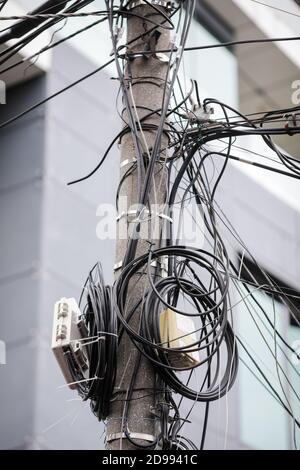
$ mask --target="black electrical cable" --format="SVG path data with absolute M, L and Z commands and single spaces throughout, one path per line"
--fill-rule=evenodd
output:
M 118 344 L 118 323 L 114 307 L 112 301 L 112 288 L 105 285 L 101 264 L 97 263 L 87 278 L 81 297 L 81 303 L 85 303 L 82 317 L 86 330 L 86 336 L 82 342 L 82 347 L 86 350 L 89 362 L 89 376 L 85 377 L 80 374 L 74 374 L 74 382 L 78 381 L 78 388 L 83 400 L 90 400 L 91 408 L 93 412 L 99 420 L 104 420 L 109 413 L 110 403 L 114 387 L 115 379 Z
M 160 107 L 153 109 L 135 105 L 130 89 L 138 82 L 132 74 L 132 62 L 137 52 L 121 54 L 122 48 L 128 48 L 130 43 L 118 47 L 119 31 L 125 17 L 123 1 L 118 12 L 113 1 L 106 0 L 107 16 L 113 43 L 113 60 L 116 64 L 124 105 L 122 112 L 124 127 L 109 145 L 97 167 L 86 176 L 68 184 L 85 180 L 98 171 L 116 142 L 131 132 L 135 150 L 135 160 L 123 171 L 116 197 L 117 205 L 120 188 L 130 175 L 137 173 L 137 201 L 141 210 L 149 209 L 149 221 L 158 215 L 152 213 L 151 204 L 154 188 L 153 181 L 162 170 L 166 172 L 164 207 L 158 239 L 149 238 L 149 251 L 136 258 L 139 236 L 128 240 L 126 255 L 119 275 L 112 288 L 105 286 L 101 272 L 90 277 L 86 286 L 87 304 L 84 316 L 91 338 L 102 330 L 104 339 L 91 343 L 89 353 L 91 361 L 90 372 L 91 383 L 81 385 L 83 398 L 91 398 L 92 408 L 99 419 L 104 419 L 109 409 L 109 402 L 115 400 L 112 385 L 106 387 L 101 378 L 106 375 L 113 383 L 116 364 L 110 368 L 107 362 L 110 353 L 116 362 L 117 345 L 126 333 L 138 351 L 128 389 L 124 391 L 125 395 L 121 431 L 132 445 L 139 449 L 159 446 L 164 450 L 196 450 L 196 445 L 182 434 L 183 425 L 188 422 L 196 402 L 201 402 L 205 406 L 200 446 L 203 450 L 208 426 L 210 403 L 226 395 L 235 383 L 238 369 L 237 338 L 234 333 L 230 292 L 231 285 L 239 290 L 236 280 L 244 283 L 227 251 L 227 245 L 219 225 L 220 221 L 243 248 L 243 243 L 218 212 L 216 200 L 218 189 L 232 159 L 295 178 L 300 178 L 300 168 L 295 158 L 285 155 L 272 140 L 273 135 L 296 135 L 300 133 L 298 114 L 299 107 L 290 108 L 246 116 L 221 101 L 208 98 L 201 103 L 197 84 L 193 82 L 190 92 L 183 93 L 178 74 L 183 50 L 208 49 L 228 45 L 293 40 L 298 38 L 241 41 L 197 48 L 186 48 L 186 41 L 195 5 L 195 0 L 182 1 L 178 9 L 180 16 L 177 31 L 180 35 L 178 50 L 174 41 L 168 51 L 154 51 L 170 53 L 165 78 L 156 84 L 164 90 L 164 97 Z M 128 424 L 130 408 L 133 401 L 139 399 L 135 394 L 137 376 L 143 356 L 150 361 L 156 373 L 156 381 L 152 395 L 157 398 L 156 417 L 160 427 L 153 442 L 142 444 L 133 439 Z M 231 154 L 236 138 L 250 135 L 262 138 L 275 154 L 274 161 L 288 168 L 289 172 L 273 167 L 241 159 Z M 191 248 L 180 242 L 180 230 L 184 224 L 183 213 L 189 196 L 193 198 L 197 211 L 196 222 L 203 221 L 210 249 Z M 187 322 L 193 320 L 194 330 L 175 339 L 165 338 L 161 330 L 161 317 L 168 314 Z M 142 40 L 159 29 L 175 28 L 170 16 L 163 15 L 162 23 L 144 17 L 145 32 L 129 42 L 137 48 Z M 146 286 L 142 296 L 133 305 L 128 298 L 129 286 L 146 277 Z M 265 290 L 289 300 L 289 294 L 284 292 L 266 275 Z M 268 327 L 273 329 L 275 342 L 278 336 L 280 350 L 284 348 L 294 351 L 269 318 Z M 155 144 L 145 152 L 141 136 L 144 131 L 155 133 Z M 209 113 L 208 105 L 217 105 L 222 112 L 222 118 L 214 121 Z M 183 397 L 194 402 L 185 417 L 180 416 Z M 222 139 L 225 148 L 218 152 L 213 152 L 208 144 Z M 268 320 L 267 313 L 246 284 L 248 294 Z M 132 321 L 137 311 L 141 312 L 137 329 L 132 327 Z M 138 212 L 133 234 L 138 234 L 141 223 Z M 257 321 L 258 313 L 253 309 L 249 312 L 262 335 Z M 179 221 L 175 222 L 175 204 L 180 204 Z M 143 77 L 143 84 L 155 83 L 152 76 Z M 154 125 L 147 122 L 152 115 L 159 119 L 159 123 Z M 284 371 L 275 353 L 276 369 Z M 172 396 L 175 391 L 181 397 L 177 404 Z M 282 397 L 270 390 L 280 403 L 284 404 Z M 182 97 L 176 96 L 175 86 L 177 82 Z M 126 12 L 137 17 L 142 10 Z M 219 166 L 214 156 L 225 158 Z M 167 144 L 162 145 L 162 136 L 167 136 Z M 156 7 L 152 6 L 154 18 L 158 12 Z M 146 49 L 141 55 L 154 54 Z M 113 331 L 111 343 L 106 340 Z M 266 376 L 262 375 L 264 381 L 270 386 Z M 137 109 L 144 115 L 141 119 L 138 115 Z M 104 348 L 108 344 L 113 353 Z M 285 407 L 289 414 L 293 414 L 289 407 Z M 178 233 L 173 228 L 177 223 Z M 164 229 L 168 237 L 163 238 Z

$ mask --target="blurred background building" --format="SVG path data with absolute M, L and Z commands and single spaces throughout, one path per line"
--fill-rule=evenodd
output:
M 65 386 L 63 378 L 50 349 L 53 303 L 63 296 L 78 297 L 87 274 L 97 259 L 102 262 L 108 283 L 113 281 L 114 241 L 97 239 L 96 230 L 100 219 L 97 210 L 100 204 L 113 203 L 118 180 L 119 164 L 118 148 L 114 148 L 100 172 L 92 178 L 78 185 L 67 187 L 67 182 L 88 173 L 96 165 L 121 125 L 116 109 L 117 83 L 115 69 L 111 66 L 56 97 L 0 131 L 0 212 L 1 216 L 0 273 L 0 339 L 6 343 L 6 365 L 0 365 L 0 449 L 103 449 L 103 425 L 98 423 L 87 405 Z M 300 290 L 300 187 L 298 181 L 237 163 L 230 164 L 218 194 L 218 202 L 259 263 L 279 282 L 295 290 Z M 242 46 L 185 53 L 185 74 L 199 81 L 201 98 L 214 97 L 248 114 L 300 104 L 300 94 L 295 93 L 300 76 L 300 45 L 296 42 Z M 3 122 L 83 76 L 108 60 L 111 48 L 107 26 L 100 24 L 39 56 L 37 60 L 17 67 L 0 76 L 7 86 L 6 104 L 0 105 L 0 121 Z M 206 449 L 224 449 L 227 428 L 226 446 L 230 449 L 288 449 L 292 447 L 292 423 L 286 414 L 242 364 L 238 380 L 229 397 L 213 405 L 206 445 Z M 189 38 L 190 45 L 203 45 L 242 39 L 296 36 L 300 31 L 300 8 L 294 0 L 264 0 L 265 6 L 250 0 L 200 0 Z M 237 326 L 250 347 L 263 362 L 275 387 L 279 386 L 272 357 L 255 335 L 255 329 L 244 305 L 236 305 Z M 50 42 L 69 34 L 96 20 L 88 18 L 74 18 L 64 22 L 58 31 L 47 32 L 18 53 L 12 61 L 31 55 Z M 37 6 L 39 0 L 10 0 L 0 15 L 22 14 Z M 281 329 L 292 341 L 300 338 L 300 330 L 293 323 L 282 304 L 282 315 L 278 320 Z M 300 158 L 299 137 L 283 137 L 276 141 L 287 153 Z M 199 404 L 192 424 L 186 424 L 185 432 L 200 439 L 203 410 Z M 258 139 L 244 138 L 243 147 L 266 155 L 267 149 Z M 103 9 L 103 0 L 95 0 L 89 10 Z M 230 251 L 238 257 L 238 248 L 231 246 Z M 262 300 L 267 307 L 271 301 L 266 296 Z M 300 417 L 299 400 L 294 407 Z M 270 7 L 285 8 L 289 14 Z M 248 157 L 241 148 L 238 154 Z

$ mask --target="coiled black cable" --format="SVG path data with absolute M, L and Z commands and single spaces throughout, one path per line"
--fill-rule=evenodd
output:
M 81 296 L 80 303 L 85 303 L 82 319 L 86 328 L 86 337 L 84 338 L 83 345 L 87 353 L 89 364 L 89 376 L 88 378 L 75 374 L 74 380 L 79 381 L 78 388 L 80 394 L 84 400 L 90 400 L 91 408 L 93 412 L 99 420 L 104 420 L 107 416 L 109 412 L 110 400 L 113 392 L 115 380 L 118 342 L 118 323 L 112 301 L 112 287 L 105 285 L 101 264 L 97 263 L 90 273 L 87 279 Z
M 114 301 L 119 319 L 129 336 L 141 353 L 149 359 L 165 383 L 174 391 L 191 400 L 206 402 L 216 400 L 225 395 L 232 386 L 236 376 L 238 364 L 237 349 L 233 332 L 227 318 L 228 306 L 227 302 L 228 280 L 223 262 L 214 255 L 204 250 L 198 250 L 182 246 L 172 246 L 153 251 L 135 260 L 125 267 L 116 282 L 114 290 Z M 199 339 L 187 347 L 171 348 L 162 344 L 160 329 L 160 315 L 166 308 L 170 308 L 179 315 L 196 317 L 200 320 Z M 129 325 L 133 310 L 128 314 L 126 304 L 126 294 L 130 278 L 143 269 L 147 269 L 150 287 L 143 297 L 140 332 L 136 331 Z M 194 264 L 193 270 L 207 271 L 214 279 L 217 287 L 209 291 L 200 280 L 199 276 L 195 275 L 192 282 L 187 276 L 187 272 L 162 278 L 155 275 L 151 266 L 154 262 L 160 262 L 163 257 L 170 257 L 176 260 L 175 265 L 183 259 Z M 211 384 L 205 391 L 193 390 L 181 381 L 176 372 L 197 368 L 207 363 L 211 364 L 212 359 L 216 359 L 215 376 L 211 380 Z M 201 359 L 199 363 L 183 368 L 172 366 L 168 358 L 169 353 L 181 355 L 190 353 L 199 351 Z M 189 311 L 183 311 L 178 304 L 178 294 L 189 297 L 194 308 Z M 224 343 L 227 350 L 227 361 L 224 373 L 220 369 L 220 348 Z M 220 271 L 225 272 L 224 276 L 220 275 Z

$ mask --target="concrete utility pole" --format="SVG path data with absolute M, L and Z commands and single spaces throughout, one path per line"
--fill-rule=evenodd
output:
M 142 121 L 144 130 L 138 132 L 138 138 L 144 154 L 144 163 L 146 167 L 157 135 L 155 130 L 149 130 L 148 124 L 158 126 L 160 119 L 160 112 L 163 100 L 165 83 L 168 72 L 168 61 L 163 57 L 154 54 L 137 57 L 127 63 L 125 77 L 132 111 L 140 120 L 151 112 L 156 111 L 152 116 Z M 162 50 L 170 48 L 170 30 L 159 27 L 155 28 L 153 22 L 169 27 L 161 12 L 166 16 L 169 2 L 165 1 L 149 0 L 147 3 L 141 0 L 134 0 L 128 5 L 134 15 L 128 15 L 127 26 L 127 42 L 131 44 L 129 52 L 145 50 Z M 157 421 L 153 412 L 159 398 L 153 394 L 156 379 L 154 371 L 148 360 L 142 357 L 140 365 L 138 369 L 128 415 L 127 427 L 133 440 L 143 445 L 149 445 L 153 436 L 157 436 Z M 107 422 L 107 449 L 112 450 L 128 450 L 137 448 L 124 436 L 124 400 L 136 366 L 137 350 L 126 333 L 119 347 L 117 372 L 115 388 L 111 404 L 111 410 Z M 165 201 L 166 193 L 167 174 L 162 162 L 156 161 L 155 170 L 149 203 L 163 205 Z M 136 167 L 131 175 L 126 178 L 120 192 L 120 199 L 127 198 L 127 206 L 125 212 L 138 203 L 138 176 Z M 137 157 L 131 133 L 127 133 L 123 137 L 121 143 L 121 180 Z M 129 286 L 127 298 L 132 306 L 142 298 L 144 293 L 148 286 L 147 275 L 140 278 L 133 278 Z M 149 231 L 151 222 L 147 220 L 141 223 L 141 235 L 137 249 L 136 257 L 149 251 Z M 118 265 L 124 258 L 128 241 L 118 238 L 116 249 L 116 264 Z M 129 324 L 138 332 L 139 319 L 141 311 L 138 308 Z M 124 215 L 129 224 L 136 217 L 133 213 Z M 161 149 L 166 148 L 167 144 L 167 138 L 164 134 L 161 143 Z M 128 110 L 124 109 L 123 118 L 128 123 Z M 163 220 L 156 216 L 156 224 L 163 224 Z M 165 151 L 161 152 L 160 159 L 165 158 Z M 140 39 L 132 43 L 131 41 L 143 34 Z M 119 212 L 125 209 L 121 207 Z M 153 4 L 154 8 L 149 3 Z

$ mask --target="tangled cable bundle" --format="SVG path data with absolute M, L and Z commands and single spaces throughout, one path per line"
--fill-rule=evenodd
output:
M 261 113 L 246 116 L 219 100 L 208 98 L 201 103 L 196 80 L 192 82 L 190 90 L 184 93 L 178 77 L 182 52 L 185 48 L 195 4 L 194 0 L 186 0 L 173 10 L 168 21 L 163 21 L 163 28 L 175 27 L 172 21 L 176 11 L 180 12 L 181 32 L 176 53 L 172 46 L 169 51 L 169 63 L 165 79 L 167 86 L 162 109 L 143 109 L 143 118 L 139 118 L 133 96 L 129 91 L 132 84 L 124 80 L 127 56 L 121 53 L 123 46 L 118 46 L 117 33 L 123 25 L 123 16 L 115 13 L 113 1 L 106 1 L 110 29 L 113 40 L 114 54 L 122 93 L 128 118 L 122 131 L 109 146 L 97 167 L 86 176 L 73 182 L 79 182 L 92 176 L 101 168 L 118 138 L 130 133 L 136 150 L 135 158 L 123 174 L 117 192 L 117 203 L 122 185 L 135 172 L 146 177 L 137 179 L 138 205 L 151 208 L 152 183 L 156 171 L 164 170 L 167 174 L 167 188 L 162 216 L 161 234 L 166 232 L 167 238 L 152 239 L 151 232 L 148 240 L 150 249 L 141 256 L 137 257 L 139 239 L 129 237 L 125 257 L 112 290 L 112 315 L 118 322 L 119 345 L 125 331 L 139 353 L 135 362 L 123 409 L 122 430 L 128 440 L 138 448 L 153 448 L 158 445 L 163 449 L 194 449 L 199 447 L 183 434 L 182 429 L 197 402 L 205 404 L 200 450 L 204 448 L 210 404 L 228 394 L 236 379 L 240 353 L 246 346 L 234 329 L 233 312 L 230 290 L 235 287 L 240 297 L 240 291 L 233 280 L 234 276 L 248 288 L 247 283 L 241 278 L 234 259 L 229 256 L 224 235 L 220 228 L 225 229 L 253 260 L 251 254 L 225 217 L 216 200 L 217 191 L 231 159 L 291 178 L 300 178 L 300 162 L 283 153 L 272 139 L 279 135 L 295 135 L 300 133 L 300 107 Z M 129 411 L 132 401 L 142 356 L 149 360 L 157 374 L 159 385 L 155 384 L 154 393 L 160 395 L 158 411 L 161 432 L 152 443 L 142 445 L 131 437 L 128 424 Z M 276 159 L 268 158 L 262 162 L 243 159 L 235 155 L 237 139 L 250 135 L 263 139 L 268 148 L 274 152 Z M 204 234 L 206 250 L 185 246 L 179 235 L 186 205 L 191 200 L 196 208 L 195 222 L 199 236 Z M 166 339 L 163 334 L 161 320 L 165 314 L 186 324 L 191 319 L 196 323 L 189 342 L 182 342 L 189 334 Z M 257 371 L 269 392 L 293 418 L 293 410 L 285 400 L 284 390 L 281 395 L 272 385 L 247 348 L 249 360 L 246 365 L 258 380 Z M 155 127 L 155 142 L 146 153 L 142 150 L 145 143 L 142 139 L 142 133 L 151 130 L 147 121 L 153 115 L 160 116 L 160 122 Z M 147 278 L 139 299 L 133 303 L 130 294 L 131 286 L 143 278 Z M 269 324 L 281 342 L 279 346 L 289 360 L 283 348 L 290 347 L 270 319 Z M 183 397 L 193 402 L 187 415 L 181 417 L 181 406 Z M 200 359 L 182 364 L 178 358 L 194 354 Z M 263 315 L 268 316 L 251 291 L 247 290 L 249 298 L 257 303 Z M 266 284 L 272 292 L 275 288 L 272 280 L 266 276 Z M 213 120 L 211 106 L 222 116 Z M 145 16 L 145 24 L 153 31 L 155 27 Z M 174 215 L 177 206 L 180 214 L 176 226 Z M 167 137 L 167 150 L 162 144 L 163 135 Z M 275 286 L 284 301 L 287 295 Z M 133 233 L 139 233 L 139 222 L 137 216 L 136 229 Z M 299 421 L 293 419 L 294 427 L 299 426 Z M 222 146 L 220 150 L 215 148 L 216 143 Z M 130 60 L 134 60 L 134 53 L 130 53 Z M 150 210 L 149 221 L 153 217 Z
M 174 246 L 151 251 L 149 255 L 145 255 L 137 259 L 125 267 L 116 283 L 114 291 L 114 301 L 117 307 L 117 316 L 137 348 L 149 359 L 160 375 L 163 381 L 174 391 L 189 399 L 204 402 L 216 400 L 223 396 L 232 386 L 236 377 L 238 361 L 237 348 L 232 330 L 227 318 L 228 305 L 227 298 L 229 279 L 227 275 L 221 275 L 219 270 L 227 272 L 223 262 L 208 252 L 182 246 Z M 199 340 L 187 347 L 172 348 L 162 345 L 160 326 L 160 316 L 167 307 L 177 314 L 186 317 L 199 318 L 201 326 L 198 330 Z M 142 307 L 140 331 L 133 331 L 129 322 L 135 310 L 126 305 L 126 295 L 129 280 L 144 268 L 147 269 L 148 278 L 151 286 L 142 299 Z M 200 390 L 191 390 L 177 377 L 176 372 L 197 368 L 205 365 L 210 370 L 215 358 L 216 364 L 213 377 L 206 372 L 204 381 Z M 168 353 L 177 354 L 190 353 L 196 351 L 200 353 L 201 360 L 198 364 L 183 368 L 172 367 L 168 359 Z M 166 277 L 161 277 L 151 273 L 153 261 L 159 263 L 163 258 L 168 258 L 171 273 Z M 220 372 L 220 349 L 224 339 L 227 350 L 227 363 L 224 372 Z M 178 303 L 181 296 L 187 298 L 192 307 L 187 312 L 178 307 Z M 206 288 L 203 282 L 203 270 L 207 272 L 213 280 L 210 291 Z M 207 382 L 207 390 L 203 390 Z M 224 378 L 218 377 L 222 373 Z
M 101 266 L 98 262 L 89 274 L 81 296 L 83 336 L 78 347 L 87 358 L 88 368 L 80 368 L 69 352 L 66 356 L 73 379 L 83 400 L 90 400 L 92 410 L 99 420 L 106 420 L 112 401 L 122 401 L 122 422 L 120 430 L 135 447 L 170 450 L 204 448 L 210 405 L 228 393 L 236 378 L 239 360 L 287 413 L 293 419 L 295 448 L 297 428 L 300 424 L 281 380 L 283 374 L 292 396 L 299 398 L 291 379 L 284 372 L 278 350 L 297 379 L 300 375 L 290 358 L 295 351 L 267 312 L 256 291 L 278 299 L 290 309 L 294 322 L 299 325 L 300 314 L 294 303 L 299 297 L 284 289 L 259 265 L 222 210 L 217 200 L 219 187 L 231 160 L 288 178 L 300 179 L 300 161 L 284 152 L 275 142 L 277 136 L 295 136 L 300 134 L 300 106 L 245 115 L 227 104 L 212 98 L 201 101 L 196 80 L 192 80 L 190 89 L 186 91 L 181 81 L 181 63 L 184 52 L 247 44 L 256 44 L 277 41 L 299 41 L 300 37 L 253 39 L 187 47 L 187 40 L 195 12 L 196 0 L 181 0 L 158 4 L 149 0 L 133 5 L 127 0 L 103 0 L 104 10 L 79 13 L 93 0 L 63 0 L 54 7 L 47 4 L 24 16 L 24 21 L 0 31 L 0 44 L 10 39 L 17 39 L 0 52 L 0 66 L 6 64 L 1 72 L 9 71 L 69 39 L 107 20 L 113 47 L 112 57 L 106 63 L 46 98 L 0 124 L 0 129 L 6 127 L 35 109 L 115 62 L 122 99 L 119 113 L 123 120 L 124 127 L 108 146 L 96 167 L 85 176 L 68 183 L 73 184 L 90 178 L 102 167 L 116 143 L 130 136 L 135 154 L 121 163 L 125 166 L 116 195 L 117 207 L 123 184 L 136 173 L 136 206 L 148 210 L 149 234 L 145 250 L 139 251 L 140 237 L 128 237 L 125 256 L 117 262 L 122 267 L 113 286 L 106 286 Z M 156 411 L 160 427 L 154 441 L 143 445 L 131 436 L 128 423 L 129 410 L 135 396 L 138 370 L 145 357 L 155 370 L 156 382 L 150 393 L 158 396 Z M 265 342 L 264 327 L 276 346 L 268 345 L 276 370 L 279 387 L 274 386 L 235 327 L 231 292 L 246 306 L 260 338 Z M 45 30 L 67 18 L 96 15 L 102 18 L 43 48 L 28 58 L 12 63 L 11 58 Z M 132 362 L 127 389 L 114 393 L 120 343 L 126 333 L 139 352 Z M 184 223 L 183 216 L 188 202 L 196 208 L 194 218 L 198 236 L 204 237 L 205 249 L 186 246 L 187 241 L 179 236 Z M 183 434 L 183 426 L 188 420 L 197 402 L 205 403 L 201 441 L 198 446 Z M 135 101 L 134 88 L 141 83 L 164 90 L 161 107 L 153 109 Z M 160 61 L 165 64 L 165 77 L 135 77 L 131 73 L 135 59 Z M 178 337 L 164 336 L 161 319 L 167 316 L 186 324 L 192 319 L 195 325 L 193 330 Z M 126 20 L 142 19 L 143 31 L 124 44 L 120 42 Z M 245 136 L 263 140 L 270 155 L 258 154 L 237 145 Z M 175 33 L 167 50 L 159 50 L 154 47 L 162 34 L 170 30 Z M 133 284 L 143 278 L 140 299 L 134 302 L 129 294 Z M 244 254 L 252 262 L 263 279 L 262 284 L 248 268 L 243 267 Z M 157 200 L 158 190 L 164 190 L 162 209 L 151 213 L 151 204 Z M 181 408 L 183 397 L 193 401 L 187 414 L 182 417 Z M 240 268 L 229 250 L 232 246 L 243 254 Z M 160 236 L 155 238 L 151 222 L 159 217 Z M 133 233 L 138 234 L 142 222 L 136 212 Z M 179 358 L 194 356 L 200 359 L 181 364 Z M 156 137 L 148 146 L 146 135 L 150 133 Z M 248 159 L 240 157 L 236 150 L 247 152 Z M 175 209 L 179 207 L 179 220 L 175 222 Z M 243 278 L 243 268 L 247 271 L 247 279 Z M 213 111 L 220 117 L 214 118 Z
M 100 420 L 104 420 L 108 415 L 110 401 L 113 391 L 116 369 L 118 336 L 117 321 L 112 302 L 112 288 L 105 285 L 101 264 L 97 263 L 90 273 L 86 281 L 81 297 L 80 304 L 85 304 L 81 319 L 85 328 L 85 338 L 82 343 L 89 361 L 89 374 L 87 378 L 81 374 L 74 374 L 74 382 L 78 381 L 79 392 L 84 400 L 90 400 L 91 408 L 93 412 Z

